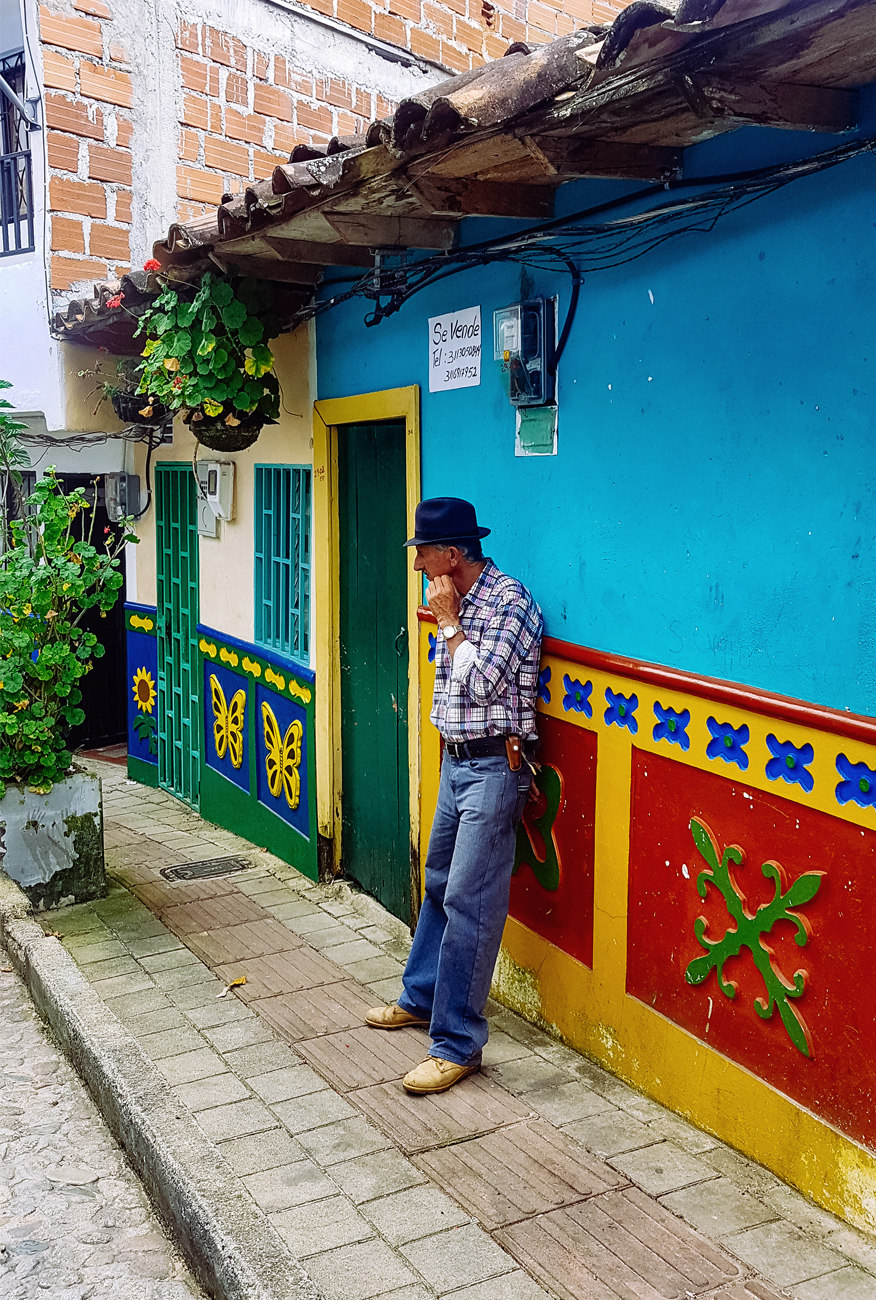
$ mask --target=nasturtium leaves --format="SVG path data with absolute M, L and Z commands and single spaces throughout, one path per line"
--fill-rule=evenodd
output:
M 211 286 L 211 293 L 212 301 L 220 308 L 225 307 L 232 302 L 234 295 L 231 285 L 223 281 L 219 281 Z
M 191 335 L 188 331 L 182 330 L 176 334 L 169 348 L 170 355 L 174 357 L 181 358 L 191 351 Z
M 229 331 L 238 331 L 243 324 L 247 317 L 247 313 L 245 305 L 238 301 L 233 301 L 227 306 L 222 308 L 221 315 L 223 323 Z
M 176 322 L 179 327 L 185 328 L 191 326 L 197 315 L 197 308 L 194 303 L 181 303 L 177 306 L 176 313 Z
M 273 317 L 274 287 L 252 278 L 230 279 L 209 271 L 203 275 L 196 290 L 166 286 L 151 308 L 144 313 L 138 329 L 146 334 L 141 390 L 152 401 L 165 402 L 171 409 L 195 411 L 206 401 L 221 402 L 227 411 L 249 412 L 257 409 L 271 420 L 279 411 L 273 372 L 273 357 L 266 341 L 278 333 L 278 321 Z
M 255 316 L 248 316 L 240 327 L 239 336 L 241 344 L 245 347 L 251 347 L 255 344 L 260 343 L 264 336 L 264 329 L 260 321 Z

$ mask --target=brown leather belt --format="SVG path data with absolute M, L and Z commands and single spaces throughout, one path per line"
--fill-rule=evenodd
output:
M 458 759 L 468 758 L 472 759 L 506 754 L 506 736 L 493 736 L 477 738 L 463 742 L 444 741 L 444 750 L 452 757 Z M 534 754 L 536 747 L 536 742 L 526 741 L 524 745 L 524 752 L 528 758 Z

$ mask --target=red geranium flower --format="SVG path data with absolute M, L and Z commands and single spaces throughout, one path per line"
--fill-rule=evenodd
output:
M 109 308 L 113 308 L 120 307 L 125 296 L 122 292 L 106 299 L 106 306 Z
M 143 269 L 146 271 L 158 271 L 162 268 L 160 262 L 154 258 L 149 258 L 144 264 Z

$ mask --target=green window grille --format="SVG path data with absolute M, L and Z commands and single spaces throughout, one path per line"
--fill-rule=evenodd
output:
M 310 570 L 311 470 L 305 466 L 256 465 L 255 471 L 255 639 L 259 643 L 307 664 L 310 656 Z

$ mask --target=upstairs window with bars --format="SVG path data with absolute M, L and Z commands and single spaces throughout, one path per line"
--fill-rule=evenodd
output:
M 309 466 L 255 466 L 255 638 L 258 643 L 281 652 L 306 664 L 310 658 L 311 472 Z
M 26 68 L 23 50 L 0 55 L 0 257 L 34 250 L 34 204 L 29 127 L 28 121 L 21 110 L 25 107 L 23 99 L 26 92 Z

